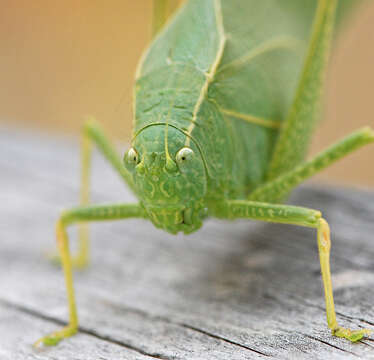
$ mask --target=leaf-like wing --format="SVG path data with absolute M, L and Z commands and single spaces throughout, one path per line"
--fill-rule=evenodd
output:
M 228 166 L 233 170 L 226 180 L 231 189 L 247 183 L 249 190 L 263 182 L 274 151 L 280 127 L 286 118 L 294 97 L 301 71 L 316 10 L 317 0 L 189 0 L 161 30 L 143 56 L 137 71 L 135 117 L 135 132 L 147 125 L 160 122 L 174 125 L 192 136 L 200 145 L 211 175 L 225 172 Z M 348 4 L 359 0 L 338 0 L 342 3 Z

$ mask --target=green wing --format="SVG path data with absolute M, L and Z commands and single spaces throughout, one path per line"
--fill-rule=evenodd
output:
M 222 7 L 225 33 L 228 39 L 223 57 L 209 92 L 209 98 L 213 99 L 224 115 L 233 125 L 236 131 L 237 140 L 241 145 L 237 153 L 248 160 L 247 181 L 251 189 L 264 181 L 270 164 L 276 164 L 278 158 L 281 167 L 272 166 L 272 176 L 288 170 L 304 159 L 316 116 L 316 111 L 312 111 L 299 122 L 299 126 L 304 128 L 303 134 L 294 137 L 284 146 L 288 151 L 275 153 L 280 131 L 288 120 L 288 114 L 294 99 L 308 46 L 312 26 L 317 9 L 317 1 L 280 0 L 222 0 Z M 340 0 L 340 18 L 359 0 Z M 316 96 L 314 107 L 318 108 L 319 96 Z M 288 124 L 291 128 L 296 124 Z
M 214 60 L 219 44 L 219 36 L 216 31 L 215 0 L 206 0 L 200 1 L 192 0 L 187 2 L 161 30 L 145 54 L 141 62 L 138 76 L 144 76 L 162 67 L 171 66 L 176 63 L 193 66 L 202 71 L 207 71 Z
M 233 168 L 233 177 L 239 172 L 244 173 L 244 182 L 252 189 L 264 181 L 273 156 L 280 129 L 286 118 L 293 101 L 307 48 L 311 28 L 316 10 L 317 1 L 282 0 L 189 0 L 160 31 L 140 62 L 137 73 L 136 98 L 135 131 L 153 122 L 164 121 L 189 130 L 194 119 L 194 109 L 214 106 L 231 129 L 230 135 L 235 143 L 235 156 L 238 163 Z M 202 125 L 210 128 L 208 136 L 217 141 L 227 137 L 227 133 L 220 134 L 217 123 L 221 120 L 217 120 Z M 217 164 L 225 154 L 223 149 L 208 151 L 210 157 L 218 156 L 208 162 Z M 218 22 L 222 22 L 226 43 L 221 54 L 222 36 Z M 343 4 L 348 5 L 359 0 L 338 0 Z M 308 141 L 299 141 L 306 149 Z M 203 110 L 200 117 L 204 121 Z
M 206 80 L 206 74 L 214 62 L 220 45 L 220 35 L 217 29 L 217 19 L 215 11 L 217 0 L 194 0 L 186 3 L 163 28 L 143 56 L 136 74 L 137 79 L 135 91 L 135 131 L 153 122 L 163 121 L 182 128 L 188 128 L 191 122 L 191 114 Z
M 318 5 L 310 38 L 308 51 L 304 61 L 303 68 L 293 102 L 286 121 L 280 132 L 271 162 L 267 176 L 268 180 L 274 179 L 283 173 L 291 170 L 305 159 L 311 137 L 317 120 L 320 116 L 321 101 L 332 39 L 338 1 L 336 0 L 319 0 Z M 345 3 L 346 8 L 350 3 Z
M 227 37 L 226 46 L 222 60 L 209 90 L 209 99 L 215 102 L 228 123 L 232 124 L 236 147 L 236 152 L 242 163 L 237 169 L 245 174 L 245 182 L 251 190 L 264 181 L 266 172 L 272 156 L 279 130 L 286 117 L 293 98 L 307 45 L 307 40 L 313 17 L 315 1 L 273 0 L 222 0 L 222 9 L 225 33 Z
M 179 1 L 177 0 L 153 0 L 153 7 L 152 30 L 152 35 L 154 36 L 160 31 L 167 21 L 179 3 Z

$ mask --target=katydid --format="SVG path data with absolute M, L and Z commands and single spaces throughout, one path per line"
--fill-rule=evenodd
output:
M 237 219 L 244 218 L 316 228 L 319 255 L 326 302 L 327 323 L 333 335 L 356 342 L 371 332 L 365 329 L 352 330 L 338 326 L 335 313 L 329 262 L 330 250 L 330 228 L 320 211 L 306 208 L 281 204 L 293 188 L 306 179 L 362 146 L 374 142 L 374 133 L 369 127 L 358 130 L 308 161 L 305 157 L 315 122 L 319 117 L 321 97 L 333 34 L 338 0 L 299 1 L 291 0 L 189 0 L 165 23 L 168 0 L 158 0 L 155 9 L 156 19 L 154 30 L 157 34 L 142 58 L 137 70 L 134 97 L 134 126 L 131 146 L 122 160 L 95 121 L 88 121 L 83 129 L 81 206 L 63 212 L 57 223 L 57 240 L 67 288 L 70 317 L 68 326 L 39 340 L 35 344 L 53 345 L 77 332 L 78 322 L 73 286 L 72 267 L 87 263 L 87 222 L 139 218 L 150 220 L 155 226 L 174 234 L 181 232 L 188 234 L 200 229 L 205 218 Z M 138 198 L 138 203 L 89 206 L 89 170 L 92 143 L 96 145 Z M 80 223 L 80 253 L 72 259 L 69 252 L 66 227 Z

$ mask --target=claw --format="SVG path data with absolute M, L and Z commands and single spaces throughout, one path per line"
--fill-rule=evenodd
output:
M 59 331 L 54 332 L 44 337 L 43 337 L 36 341 L 33 345 L 34 347 L 38 347 L 41 345 L 39 344 L 44 344 L 46 346 L 54 346 L 58 344 L 62 339 L 69 337 L 77 333 L 77 327 L 75 326 L 70 326 L 70 325 L 65 327 Z
M 356 330 L 352 330 L 341 327 L 338 327 L 332 330 L 332 334 L 338 337 L 344 338 L 349 340 L 352 342 L 356 342 L 360 340 L 365 337 L 369 336 L 372 332 L 371 330 L 367 329 Z

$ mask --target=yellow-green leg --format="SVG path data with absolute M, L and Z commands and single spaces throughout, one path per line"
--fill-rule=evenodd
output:
M 82 136 L 81 143 L 81 178 L 80 201 L 80 206 L 87 206 L 90 201 L 90 177 L 91 167 L 92 147 L 92 143 L 90 139 L 87 135 L 86 131 L 84 131 Z M 72 260 L 73 267 L 82 268 L 89 264 L 89 231 L 87 223 L 80 223 L 78 226 L 78 239 L 79 243 L 78 252 L 76 256 Z
M 248 200 L 264 202 L 281 202 L 289 193 L 293 189 L 307 179 L 346 156 L 362 147 L 374 142 L 374 132 L 370 127 L 365 127 L 352 133 L 318 154 L 312 159 L 297 166 L 293 169 L 281 175 L 275 179 L 264 184 L 258 187 L 248 195 Z
M 331 276 L 330 265 L 330 253 L 331 245 L 329 224 L 322 218 L 318 220 L 317 233 L 319 255 L 325 296 L 326 309 L 327 323 L 333 335 L 348 339 L 353 342 L 356 342 L 366 336 L 370 335 L 371 331 L 367 329 L 355 330 L 354 331 L 346 328 L 340 327 L 337 322 L 334 304 Z
M 69 249 L 68 239 L 62 218 L 57 222 L 56 229 L 56 233 L 57 241 L 61 262 L 63 266 L 66 287 L 67 291 L 69 311 L 69 324 L 60 330 L 43 337 L 34 343 L 35 348 L 42 343 L 47 346 L 52 346 L 57 344 L 62 339 L 74 335 L 78 330 L 78 319 L 75 301 L 75 296 L 73 284 L 72 265 Z
M 137 204 L 116 204 L 112 205 L 78 207 L 65 212 L 61 216 L 56 226 L 56 234 L 59 253 L 64 273 L 67 294 L 69 313 L 69 324 L 65 327 L 42 338 L 35 342 L 34 346 L 38 346 L 42 343 L 48 346 L 56 345 L 60 341 L 77 333 L 78 329 L 78 320 L 73 282 L 73 273 L 72 269 L 73 265 L 69 250 L 69 242 L 66 230 L 67 226 L 77 223 L 92 221 L 103 221 L 118 220 L 128 218 L 144 218 L 145 214 L 142 208 Z
M 268 169 L 267 174 L 267 180 L 274 180 L 284 173 L 292 170 L 304 160 L 316 122 L 320 114 L 321 102 L 325 80 L 334 28 L 336 10 L 339 0 L 318 0 L 316 12 L 313 24 L 308 48 L 292 105 L 289 109 L 287 118 L 282 125 Z
M 87 206 L 90 201 L 90 178 L 91 166 L 92 148 L 93 142 L 131 189 L 134 189 L 133 183 L 130 175 L 125 168 L 120 157 L 111 143 L 99 125 L 95 120 L 91 119 L 84 124 L 81 140 L 81 177 L 80 200 L 80 206 Z M 89 262 L 89 233 L 88 226 L 85 222 L 78 225 L 78 231 L 79 241 L 77 254 L 71 258 L 72 266 L 76 268 L 84 268 Z M 59 256 L 53 256 L 52 260 L 61 264 L 61 260 Z
M 330 250 L 331 246 L 329 225 L 322 217 L 321 212 L 314 210 L 300 207 L 285 205 L 277 205 L 273 204 L 242 200 L 231 200 L 221 205 L 219 217 L 236 218 L 247 218 L 271 222 L 291 224 L 313 228 L 317 229 L 317 239 L 325 297 L 327 322 L 332 334 L 336 336 L 345 338 L 353 342 L 358 341 L 372 332 L 368 329 L 352 330 L 339 326 L 337 322 L 334 304 L 333 293 L 330 269 Z

